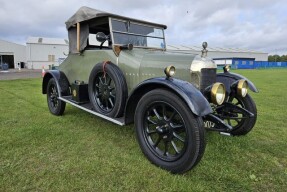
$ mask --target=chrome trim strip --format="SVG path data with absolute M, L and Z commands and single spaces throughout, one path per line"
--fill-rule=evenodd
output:
M 93 111 L 88 109 L 76 104 L 77 103 L 74 103 L 62 97 L 59 97 L 59 99 L 74 106 L 83 110 L 97 116 L 107 120 L 121 126 L 125 125 L 125 123 L 117 120 L 110 117 L 108 117 L 99 113 Z

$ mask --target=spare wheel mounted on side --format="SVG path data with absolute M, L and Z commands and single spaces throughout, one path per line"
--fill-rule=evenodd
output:
M 123 114 L 127 98 L 128 93 L 127 86 L 124 75 L 120 69 L 114 64 L 110 62 L 105 62 L 101 63 L 97 63 L 90 73 L 88 90 L 89 94 L 89 98 L 94 110 L 102 114 L 106 115 L 110 117 L 119 117 Z

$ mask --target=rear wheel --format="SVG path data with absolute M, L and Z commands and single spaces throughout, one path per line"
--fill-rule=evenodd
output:
M 51 78 L 48 83 L 47 88 L 47 99 L 48 107 L 51 113 L 55 115 L 59 116 L 63 114 L 65 109 L 66 103 L 60 100 L 59 100 L 58 96 L 59 97 L 57 86 L 57 85 L 54 78 Z
M 202 119 L 199 117 L 195 117 L 185 103 L 176 95 L 166 90 L 161 89 L 151 91 L 142 97 L 137 106 L 135 114 L 135 126 L 137 138 L 142 151 L 149 160 L 154 164 L 173 173 L 182 173 L 188 171 L 200 161 L 205 149 L 205 140 Z

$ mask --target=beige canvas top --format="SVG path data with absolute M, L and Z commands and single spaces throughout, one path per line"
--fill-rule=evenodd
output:
M 167 27 L 166 25 L 158 24 L 145 21 L 131 18 L 118 15 L 102 11 L 98 10 L 83 6 L 70 18 L 65 22 L 66 26 L 67 30 L 68 29 L 73 26 L 77 23 L 90 20 L 93 19 L 103 17 L 110 17 L 122 19 L 126 19 L 132 21 L 138 22 L 151 25 L 160 27 L 166 29 Z

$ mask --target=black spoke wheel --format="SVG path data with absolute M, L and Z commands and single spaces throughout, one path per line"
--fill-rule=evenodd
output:
M 235 110 L 236 111 L 230 110 L 219 110 L 222 111 L 218 114 L 220 118 L 224 120 L 230 125 L 233 127 L 232 135 L 244 135 L 251 131 L 255 124 L 257 119 L 257 112 L 256 105 L 250 95 L 246 95 L 246 97 L 234 96 L 229 97 L 227 101 L 228 102 L 245 109 L 254 114 L 254 117 L 249 117 L 246 115 Z
M 94 96 L 97 103 L 100 109 L 108 113 L 108 112 L 112 111 L 113 108 L 115 104 L 116 98 L 116 90 L 114 82 L 108 74 L 105 75 L 105 77 L 103 72 L 100 72 L 96 74 L 94 86 Z
M 106 64 L 104 68 L 102 63 L 98 63 L 93 69 L 90 76 L 89 81 L 89 98 L 95 110 L 100 113 L 113 117 L 117 117 L 122 116 L 125 105 L 127 97 L 127 87 L 125 79 L 122 73 L 119 68 L 115 65 L 111 63 Z
M 48 83 L 47 88 L 47 99 L 48 107 L 51 113 L 58 116 L 63 114 L 65 109 L 66 103 L 58 99 L 59 96 L 56 82 L 55 82 L 54 78 L 51 78 Z
M 189 170 L 197 164 L 203 155 L 205 147 L 205 142 L 203 125 L 201 117 L 195 117 L 185 103 L 176 95 L 166 90 L 159 89 L 151 91 L 142 97 L 137 106 L 135 116 L 135 127 L 137 135 L 137 139 L 143 152 L 150 161 L 156 165 L 175 173 L 182 173 Z

